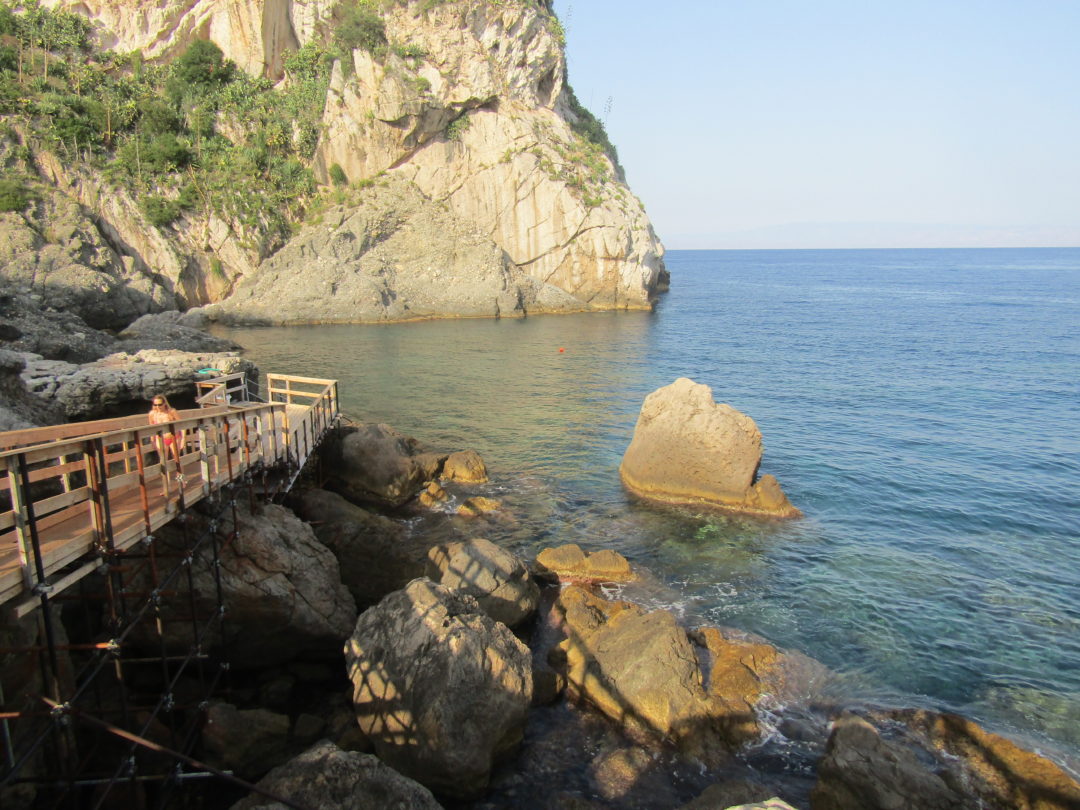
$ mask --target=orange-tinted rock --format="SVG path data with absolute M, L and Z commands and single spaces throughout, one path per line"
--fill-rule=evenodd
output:
M 801 514 L 787 499 L 774 477 L 767 475 L 758 480 L 757 475 L 762 456 L 761 433 L 752 419 L 728 405 L 714 402 L 711 388 L 682 377 L 673 383 L 650 394 L 644 401 L 631 443 L 625 452 L 619 473 L 627 488 L 636 495 L 656 501 L 679 504 L 708 505 L 744 513 L 783 518 L 796 517 Z
M 568 544 L 560 547 L 543 549 L 536 557 L 536 568 L 538 574 L 569 580 L 597 582 L 632 582 L 636 577 L 625 557 L 610 549 L 604 549 L 587 555 L 577 544 Z

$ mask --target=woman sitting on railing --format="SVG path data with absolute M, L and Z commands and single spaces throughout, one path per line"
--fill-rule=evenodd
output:
M 179 414 L 176 409 L 171 406 L 164 395 L 155 395 L 152 399 L 152 406 L 148 415 L 150 424 L 154 425 L 171 423 L 179 420 Z M 163 467 L 167 461 L 167 451 L 171 453 L 177 465 L 177 474 L 181 473 L 180 460 L 180 452 L 179 448 L 180 436 L 173 432 L 155 436 L 155 444 L 159 453 Z

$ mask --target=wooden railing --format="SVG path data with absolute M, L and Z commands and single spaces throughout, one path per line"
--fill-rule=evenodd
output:
M 291 461 L 297 471 L 303 467 L 319 440 L 338 418 L 340 414 L 337 381 L 317 378 L 309 378 L 290 375 L 267 374 L 267 401 L 272 404 L 282 403 L 286 405 L 286 439 Z
M 221 406 L 227 406 L 234 403 L 248 403 L 252 398 L 249 393 L 247 375 L 242 372 L 225 375 L 196 381 L 196 403 L 202 407 Z
M 102 554 L 127 549 L 200 499 L 257 466 L 270 467 L 287 462 L 293 479 L 338 416 L 337 381 L 278 375 L 268 375 L 270 403 L 220 405 L 180 412 L 178 421 L 150 426 L 145 415 L 0 434 L 0 604 L 24 596 L 17 612 L 33 609 L 35 588 L 62 589 L 100 565 Z M 229 392 L 234 374 L 208 382 L 206 393 Z M 166 443 L 170 441 L 180 452 L 179 468 Z

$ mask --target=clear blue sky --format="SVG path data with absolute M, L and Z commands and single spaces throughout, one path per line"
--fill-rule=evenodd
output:
M 554 0 L 566 30 L 570 81 L 582 102 L 603 120 L 620 154 L 630 186 L 642 200 L 661 238 L 669 248 L 753 247 L 1080 246 L 1080 0 L 932 0 L 670 0 Z

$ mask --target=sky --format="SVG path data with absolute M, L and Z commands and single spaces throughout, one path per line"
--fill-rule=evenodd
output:
M 1080 0 L 786 0 L 555 0 L 555 9 L 567 32 L 568 79 L 582 103 L 603 121 L 635 191 L 667 248 L 759 248 L 1080 246 Z

